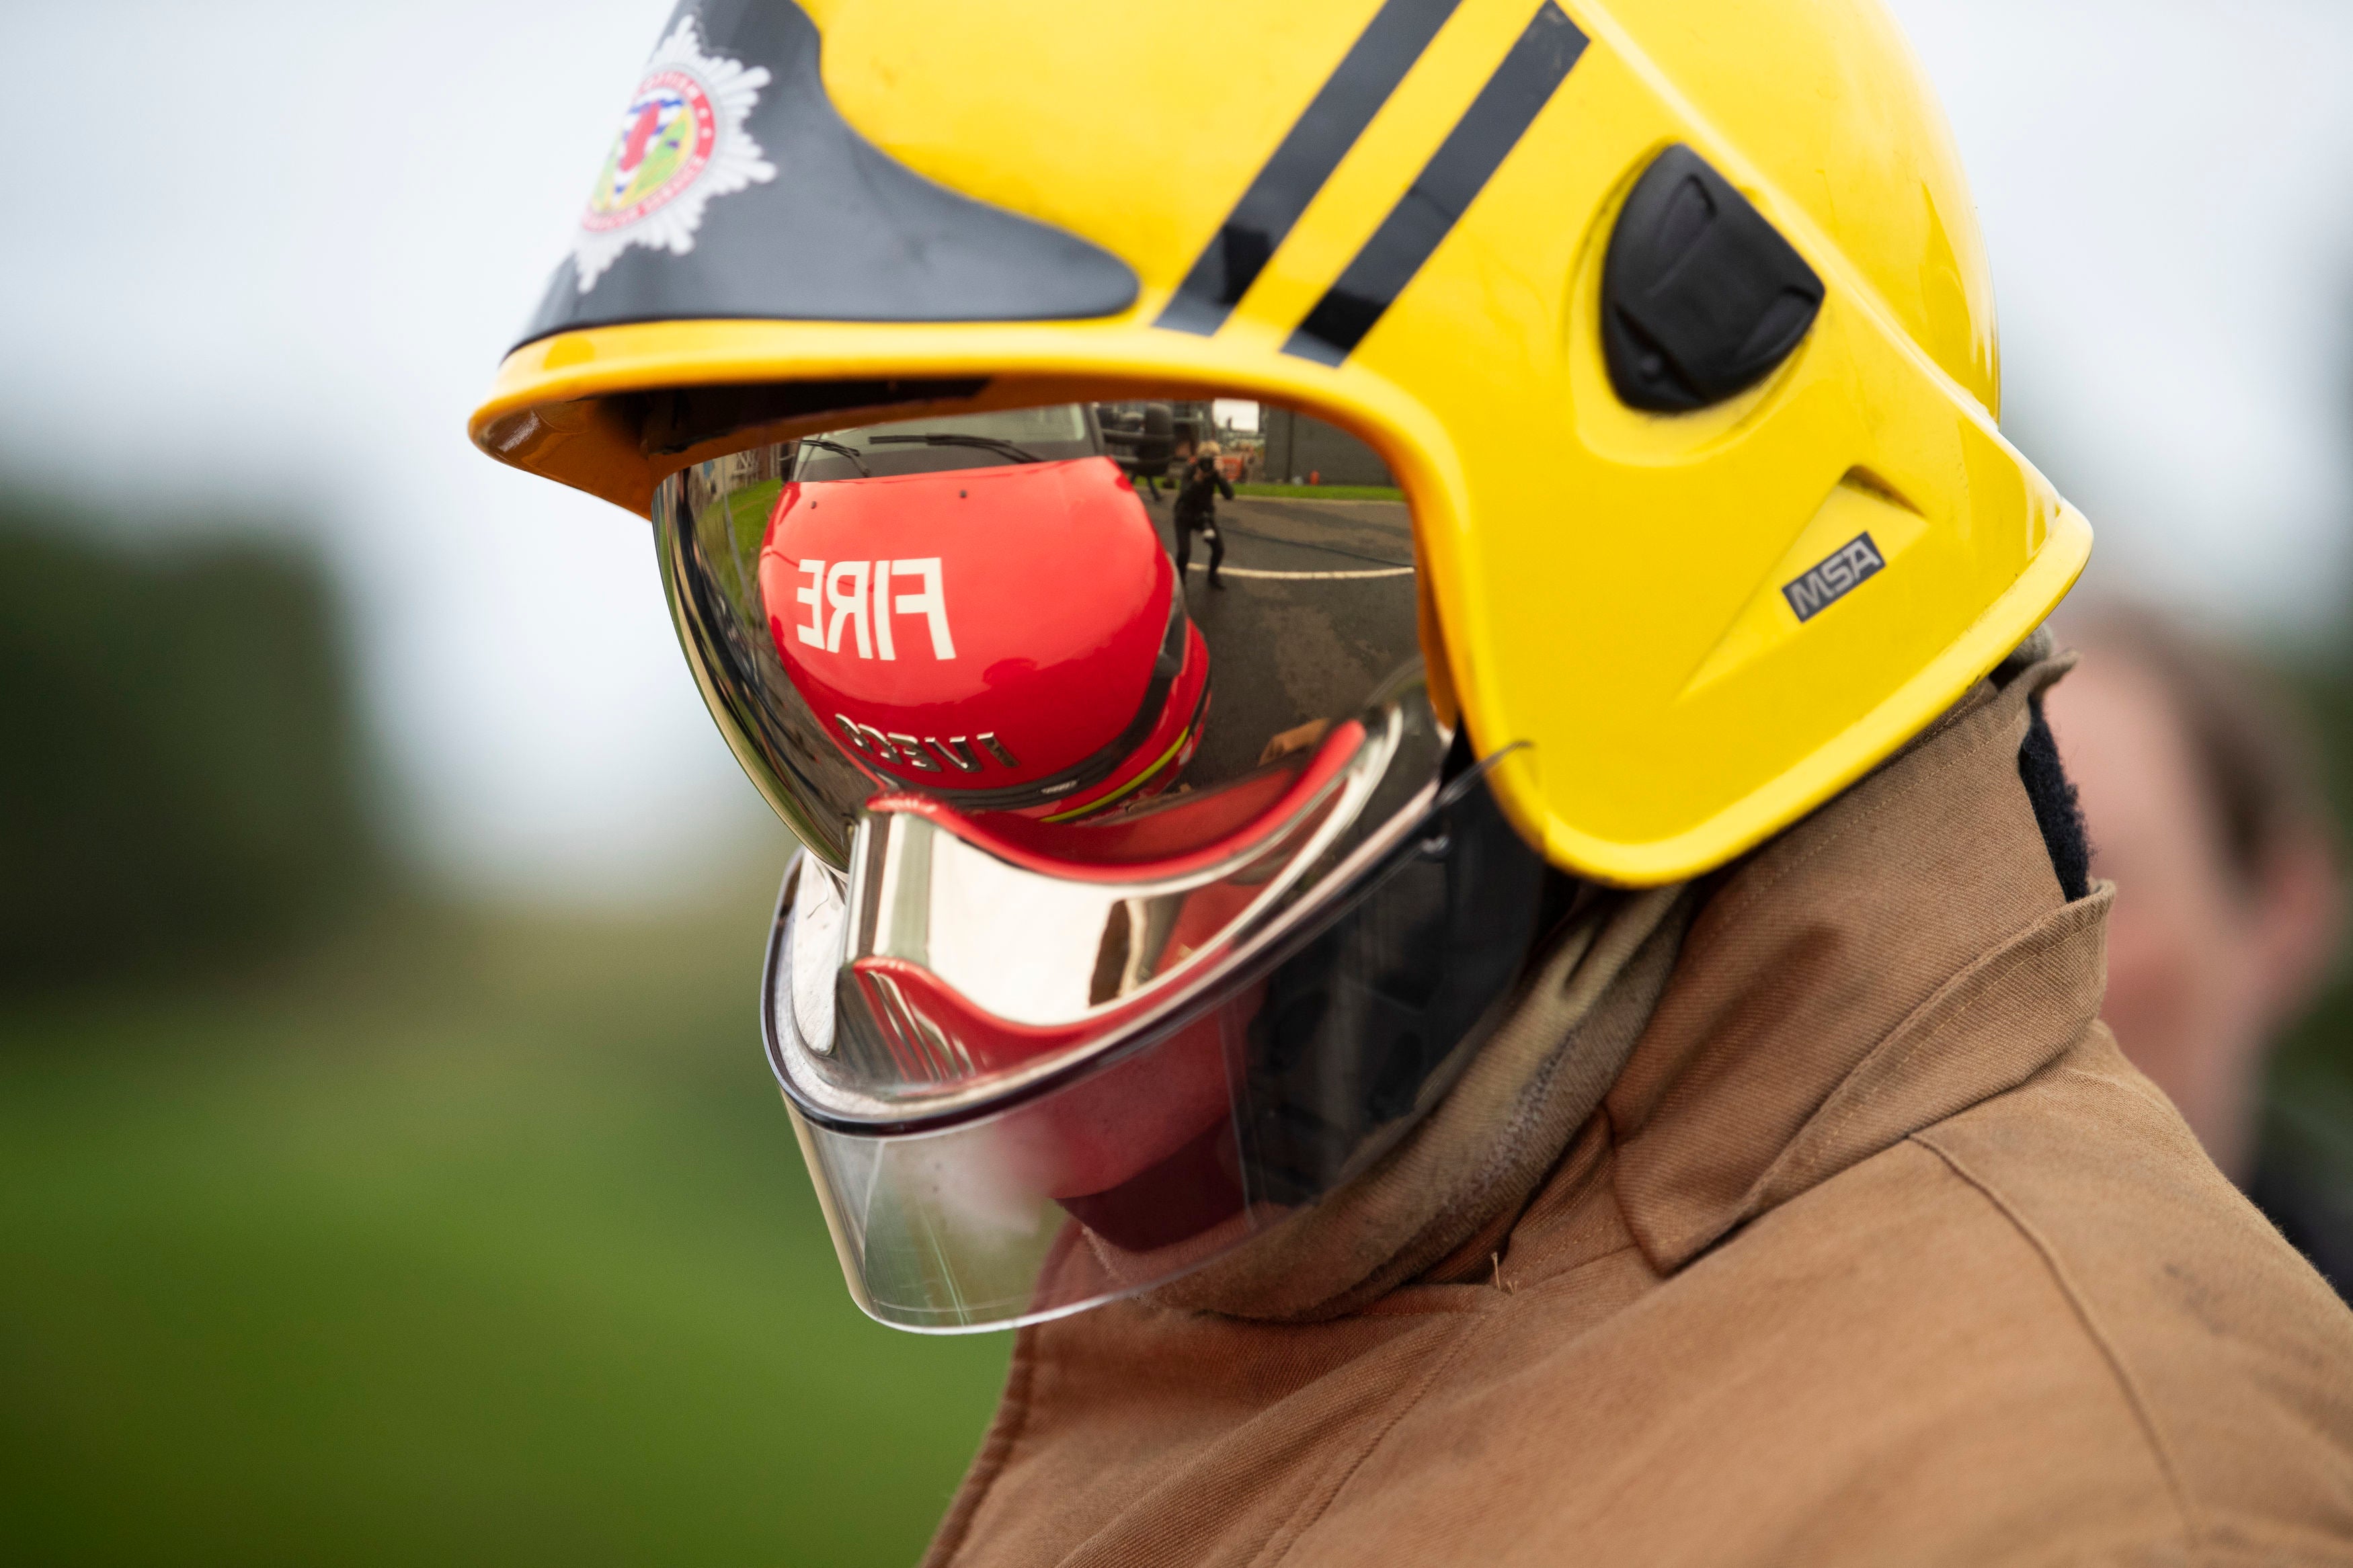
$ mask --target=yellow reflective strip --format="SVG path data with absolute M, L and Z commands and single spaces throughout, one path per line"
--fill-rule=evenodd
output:
M 1147 781 L 1171 760 L 1186 741 L 1191 731 L 1188 723 L 1162 755 L 1133 780 L 1098 800 L 1061 813 L 1048 816 L 1041 820 L 1050 823 L 1057 823 L 1094 812 L 1113 803 Z

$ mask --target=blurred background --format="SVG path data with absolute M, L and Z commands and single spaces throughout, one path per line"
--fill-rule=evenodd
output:
M 867 1324 L 849 1304 L 758 1048 L 751 1002 L 769 901 L 788 847 L 720 743 L 674 648 L 642 523 L 479 457 L 462 424 L 554 261 L 666 7 L 650 0 L 44 5 L 0 4 L 0 83 L 46 127 L 0 257 L 0 1535 L 27 1562 L 908 1562 L 920 1551 L 987 1418 L 1008 1342 L 915 1340 Z M 1950 114 L 1978 197 L 2002 305 L 2008 429 L 2100 530 L 2085 597 L 2139 600 L 2248 658 L 2301 717 L 2337 821 L 2353 800 L 2353 9 L 2321 0 L 1896 0 Z M 2353 1217 L 2353 1000 L 2331 946 L 2280 1018 L 2252 1116 L 2310 1213 Z

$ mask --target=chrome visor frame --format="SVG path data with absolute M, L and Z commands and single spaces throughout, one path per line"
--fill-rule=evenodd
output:
M 845 889 L 814 856 L 797 858 L 780 896 L 763 974 L 762 1027 L 771 1068 L 794 1108 L 816 1124 L 877 1136 L 954 1125 L 1057 1085 L 1143 1043 L 1272 964 L 1346 906 L 1361 880 L 1439 810 L 1475 784 L 1486 763 L 1447 784 L 1440 776 L 1455 735 L 1433 712 L 1419 660 L 1376 695 L 1352 754 L 1301 809 L 1229 853 L 1175 875 L 1071 877 L 1016 864 L 919 815 L 862 813 Z M 1072 1044 L 999 1071 L 977 1070 L 951 1018 L 926 1016 L 901 985 L 862 984 L 853 966 L 873 958 L 922 966 L 974 1005 L 1014 1025 L 1067 1028 Z M 1172 956 L 1166 941 L 1188 910 L 1223 896 L 1242 900 L 1198 946 Z M 1018 950 L 987 942 L 974 894 L 989 894 L 1028 912 Z M 829 930 L 838 945 L 815 960 L 794 938 L 803 924 Z M 1068 939 L 1055 943 L 1034 915 L 1050 909 L 1067 917 L 1045 922 Z M 1115 983 L 1103 988 L 1104 953 L 1120 953 Z M 900 1080 L 890 1093 L 866 1089 L 889 1076 Z M 968 962 L 931 969 L 943 952 Z M 822 1022 L 811 1015 L 822 987 Z M 823 879 L 810 900 L 808 877 Z
M 1544 864 L 1503 817 L 1476 765 L 1411 793 L 1419 804 L 1320 858 L 1329 873 L 1298 879 L 1299 892 L 1147 1020 L 971 1102 L 886 1124 L 849 1122 L 796 1093 L 797 1028 L 789 989 L 799 879 L 826 875 L 811 857 L 796 858 L 770 942 L 763 1016 L 765 1040 L 855 1301 L 876 1321 L 910 1331 L 960 1334 L 1044 1321 L 1170 1283 L 1263 1235 L 1372 1167 L 1441 1099 L 1505 1013 L 1542 932 Z M 1076 1179 L 1063 1149 L 1067 1131 L 1102 1127 L 1109 1109 L 1118 1146 L 1165 1134 L 1093 1182 Z M 1118 1126 L 1118 1108 L 1154 1103 L 1170 1086 L 1201 1102 L 1168 1136 L 1148 1111 L 1138 1127 Z M 1201 1099 L 1200 1047 L 1206 1043 L 1209 1080 Z

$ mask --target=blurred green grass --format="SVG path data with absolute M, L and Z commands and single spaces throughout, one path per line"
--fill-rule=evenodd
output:
M 1283 499 L 1341 500 L 1402 501 L 1405 495 L 1400 488 L 1389 486 L 1340 485 L 1313 485 L 1255 481 L 1236 483 L 1233 488 L 1237 496 Z
M 757 1042 L 753 1006 L 765 899 L 753 891 L 710 910 L 628 921 L 444 909 L 387 913 L 274 974 L 204 993 L 18 1003 L 0 1016 L 0 1537 L 8 1561 L 55 1563 L 906 1563 L 918 1555 L 982 1433 L 1010 1345 L 1006 1338 L 922 1340 L 872 1325 L 851 1307 Z

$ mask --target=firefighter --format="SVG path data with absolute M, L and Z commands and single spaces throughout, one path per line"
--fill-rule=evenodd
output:
M 685 0 L 665 24 L 572 241 L 471 426 L 484 451 L 649 518 L 681 643 L 734 754 L 797 836 L 761 982 L 763 1042 L 860 1307 L 913 1331 L 1018 1329 L 1004 1404 L 931 1550 L 934 1565 L 2342 1560 L 2353 1553 L 2353 1314 L 2231 1187 L 2097 1019 L 2108 908 L 2042 706 L 2072 661 L 2040 627 L 2085 563 L 2090 526 L 2000 434 L 1990 279 L 1949 134 L 1905 43 L 1874 0 L 1335 0 L 1202 10 L 1214 55 L 1166 56 L 1159 12 L 1016 0 Z M 1082 464 L 1029 466 L 1022 551 L 934 547 L 977 497 L 877 475 L 839 544 L 795 455 L 896 421 L 944 448 L 1024 452 L 1099 401 L 1136 397 L 1285 405 L 1369 441 L 1404 489 L 1413 547 L 1335 507 L 1206 637 L 1208 728 L 1178 785 L 1131 810 L 1094 791 L 1113 766 L 1156 772 L 1146 738 L 1189 666 L 1183 600 L 1083 632 L 1106 557 L 1077 545 L 1114 480 Z M 904 766 L 878 780 L 825 712 L 838 628 L 872 728 Z M 1046 682 L 990 731 L 925 692 Z M 1078 757 L 999 798 L 944 762 Z M 1079 747 L 1064 710 L 1129 726 Z M 985 659 L 959 636 L 969 605 L 995 628 Z

